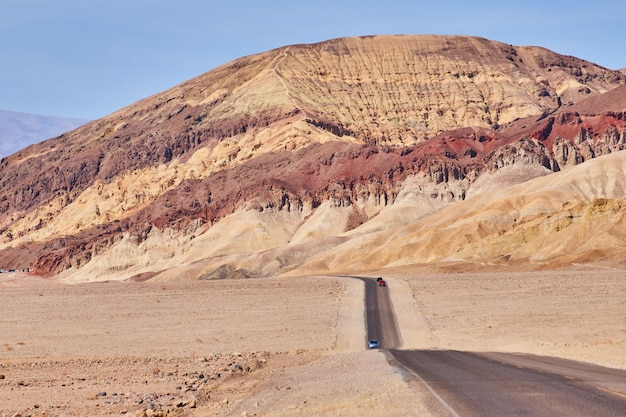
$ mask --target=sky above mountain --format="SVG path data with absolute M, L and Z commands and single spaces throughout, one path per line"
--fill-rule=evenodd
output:
M 100 118 L 136 101 L 169 88 L 236 58 L 291 44 L 318 42 L 337 37 L 379 34 L 455 34 L 478 36 L 515 45 L 538 45 L 566 55 L 572 55 L 612 69 L 626 68 L 626 45 L 623 41 L 623 23 L 626 19 L 626 10 L 620 0 L 503 2 L 499 1 L 425 1 L 319 0 L 314 2 L 233 0 L 220 2 L 200 0 L 90 0 L 4 0 L 0 23 L 2 67 L 0 74 L 0 109 L 38 114 L 86 119 Z

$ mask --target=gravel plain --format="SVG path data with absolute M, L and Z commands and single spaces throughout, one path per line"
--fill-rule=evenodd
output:
M 33 277 L 0 276 L 0 416 L 294 416 L 298 415 L 371 416 L 430 415 L 429 406 L 432 400 L 426 389 L 388 361 L 385 352 L 365 349 L 363 286 L 359 280 L 327 277 L 273 278 L 188 282 L 110 282 L 66 285 Z M 404 348 L 518 352 L 561 357 L 626 369 L 626 283 L 624 271 L 606 269 L 503 274 L 492 273 L 414 274 L 404 272 L 387 276 Z

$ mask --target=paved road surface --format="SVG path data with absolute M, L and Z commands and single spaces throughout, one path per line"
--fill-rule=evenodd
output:
M 375 339 L 380 342 L 381 348 L 390 349 L 399 347 L 401 343 L 397 325 L 389 292 L 387 287 L 379 287 L 377 283 L 374 279 L 363 279 L 366 286 L 366 315 L 368 339 Z
M 397 326 L 388 288 L 378 288 L 374 279 L 363 279 L 366 284 L 366 302 L 368 338 L 378 339 L 383 349 L 387 350 L 395 362 L 417 381 L 428 389 L 432 395 L 432 410 L 435 415 L 458 417 L 498 416 L 543 417 L 550 416 L 585 417 L 626 417 L 626 371 L 608 368 L 557 358 L 497 353 L 478 353 L 451 351 L 441 351 L 397 350 L 401 343 L 401 333 Z
M 443 415 L 458 417 L 499 416 L 527 416 L 608 417 L 626 416 L 626 394 L 621 395 L 586 378 L 581 379 L 557 373 L 546 372 L 498 361 L 475 353 L 450 351 L 409 351 L 391 350 L 391 355 L 423 383 L 437 399 L 435 405 Z M 597 367 L 596 376 L 606 373 L 609 379 L 615 378 L 615 370 Z M 621 374 L 623 385 L 626 389 L 626 371 Z M 576 362 L 568 362 L 568 368 L 575 367 Z M 579 376 L 583 376 L 584 372 L 579 372 Z

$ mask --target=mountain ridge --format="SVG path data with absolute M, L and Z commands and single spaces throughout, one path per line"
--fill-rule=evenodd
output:
M 0 158 L 5 157 L 22 149 L 29 145 L 40 142 L 47 139 L 53 138 L 61 134 L 72 130 L 89 121 L 76 118 L 68 118 L 27 113 L 4 110 L 0 110 Z
M 495 187 L 477 180 L 489 178 L 496 188 L 556 172 L 625 148 L 623 107 L 625 75 L 576 58 L 559 55 L 540 47 L 517 47 L 480 38 L 430 35 L 344 38 L 308 45 L 294 45 L 238 59 L 66 134 L 4 159 L 0 164 L 2 199 L 0 206 L 0 250 L 3 260 L 17 259 L 41 274 L 65 276 L 67 280 L 139 276 L 163 277 L 182 268 L 192 270 L 194 276 L 211 276 L 212 269 L 246 271 L 247 275 L 296 273 L 308 260 L 291 252 L 290 243 L 299 242 L 295 251 L 311 256 L 322 247 L 333 248 L 351 240 L 349 235 L 376 228 L 374 219 L 386 215 L 389 223 L 405 225 Z M 602 97 L 609 97 L 600 113 L 577 113 L 576 106 L 586 100 L 590 109 L 598 108 Z M 411 203 L 401 216 L 387 214 L 391 206 Z M 430 254 L 422 260 L 443 258 Z M 399 196 L 410 196 L 403 204 Z

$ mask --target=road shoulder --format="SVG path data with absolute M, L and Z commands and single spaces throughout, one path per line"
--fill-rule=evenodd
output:
M 418 302 L 407 280 L 400 278 L 386 277 L 391 298 L 392 304 L 400 332 L 401 342 L 400 349 L 431 349 L 437 347 L 437 339 L 433 334 L 426 318 L 419 308 Z

